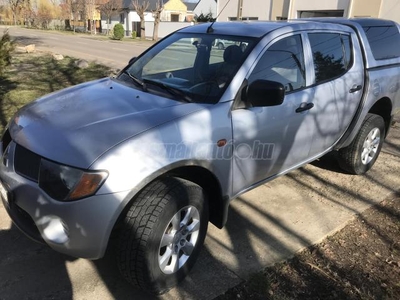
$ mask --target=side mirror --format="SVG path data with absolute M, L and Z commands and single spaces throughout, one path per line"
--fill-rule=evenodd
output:
M 128 65 L 130 65 L 138 58 L 136 57 L 132 57 L 129 61 Z
M 245 92 L 245 100 L 249 103 L 254 107 L 259 107 L 276 106 L 282 104 L 284 99 L 285 93 L 285 88 L 281 83 L 273 81 L 263 80 L 256 80 L 250 84 L 247 88 Z

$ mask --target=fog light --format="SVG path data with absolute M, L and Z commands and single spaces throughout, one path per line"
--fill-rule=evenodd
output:
M 42 218 L 39 223 L 44 227 L 43 232 L 44 238 L 54 243 L 59 244 L 63 244 L 67 242 L 69 240 L 68 231 L 67 227 L 61 219 L 55 216 L 47 216 L 43 218 Z

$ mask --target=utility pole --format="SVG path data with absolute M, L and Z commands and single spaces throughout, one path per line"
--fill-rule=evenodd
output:
M 241 21 L 242 19 L 242 12 L 243 4 L 243 0 L 238 0 L 237 18 L 237 21 Z

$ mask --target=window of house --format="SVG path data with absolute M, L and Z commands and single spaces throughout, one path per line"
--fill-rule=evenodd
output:
M 300 35 L 296 35 L 287 37 L 280 40 L 273 44 L 263 55 L 256 65 L 249 78 L 250 83 L 259 79 L 275 81 L 283 84 L 286 92 L 291 92 L 306 86 L 305 71 L 303 49 L 302 43 Z
M 120 16 L 120 22 L 122 25 L 125 21 L 125 17 L 124 13 L 121 13 Z
M 400 56 L 400 34 L 398 28 L 395 26 L 365 26 L 363 28 L 365 32 L 370 45 L 373 56 L 377 60 L 396 58 Z
M 345 73 L 351 66 L 352 61 L 351 44 L 350 38 L 348 35 L 344 35 L 337 33 L 313 33 L 308 35 L 310 42 L 313 55 L 316 83 L 317 83 L 335 78 Z
M 344 15 L 344 10 L 325 10 L 327 11 L 321 10 L 318 10 L 314 11 L 300 11 L 298 12 L 299 18 L 305 18 L 332 17 L 343 17 Z
M 244 16 L 246 17 L 241 17 L 240 20 L 245 21 L 255 21 L 259 19 L 258 17 L 248 17 Z M 231 21 L 237 21 L 237 17 L 228 17 L 228 20 Z

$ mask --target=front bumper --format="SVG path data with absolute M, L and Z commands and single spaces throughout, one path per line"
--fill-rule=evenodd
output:
M 37 183 L 19 175 L 14 171 L 13 160 L 14 162 L 15 142 L 10 142 L 7 157 L 3 157 L 0 166 L 0 180 L 3 187 L 1 198 L 6 209 L 13 222 L 18 228 L 35 241 L 44 242 L 57 251 L 72 256 L 93 259 L 101 258 L 105 253 L 110 235 L 115 223 L 123 209 L 129 191 L 102 195 L 96 195 L 76 201 L 66 202 L 55 201 L 39 188 Z

